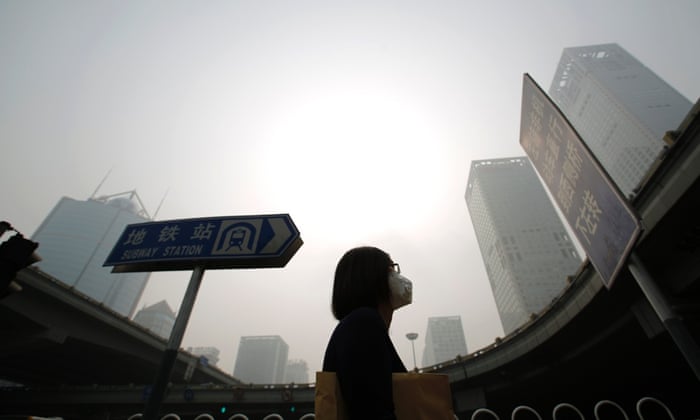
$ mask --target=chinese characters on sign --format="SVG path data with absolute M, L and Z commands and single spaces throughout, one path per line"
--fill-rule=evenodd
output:
M 610 287 L 641 231 L 640 225 L 637 218 L 612 182 L 558 108 L 529 76 L 525 73 L 523 87 L 520 143 L 542 178 L 606 286 Z
M 280 267 L 284 265 L 302 244 L 299 233 L 288 214 L 277 215 L 247 216 L 176 220 L 128 225 L 104 264 L 104 266 L 114 266 L 114 272 L 172 270 L 192 268 L 197 265 L 206 268 L 241 268 Z

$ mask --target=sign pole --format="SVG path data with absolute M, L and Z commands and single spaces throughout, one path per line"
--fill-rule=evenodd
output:
M 288 214 L 230 216 L 172 220 L 140 223 L 127 225 L 103 266 L 113 266 L 114 273 L 184 270 L 194 269 L 152 387 L 143 390 L 148 397 L 143 418 L 147 420 L 155 420 L 163 401 L 166 390 L 203 275 L 206 269 L 257 268 L 284 267 L 303 243 L 298 230 Z
M 157 374 L 155 381 L 146 406 L 143 419 L 146 420 L 155 420 L 157 416 L 164 397 L 166 388 L 183 338 L 185 329 L 192 311 L 197 293 L 202 281 L 204 270 L 203 266 L 195 266 L 195 267 L 182 302 L 172 331 Z
M 700 379 L 700 348 L 688 331 L 683 322 L 674 312 L 666 300 L 663 294 L 654 281 L 634 251 L 630 256 L 628 268 L 670 335 L 692 369 L 698 379 Z

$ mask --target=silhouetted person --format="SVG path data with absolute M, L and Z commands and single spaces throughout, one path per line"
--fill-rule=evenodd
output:
M 386 252 L 374 247 L 360 247 L 349 251 L 339 260 L 335 273 L 332 298 L 332 313 L 340 321 L 333 332 L 326 350 L 323 363 L 323 371 L 335 372 L 340 386 L 340 390 L 351 419 L 395 419 L 392 391 L 392 372 L 407 372 L 387 333 L 395 310 L 412 302 L 412 283 L 401 275 L 399 267 Z

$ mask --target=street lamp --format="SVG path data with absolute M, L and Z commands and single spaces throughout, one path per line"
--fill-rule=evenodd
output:
M 415 354 L 415 347 L 414 343 L 418 336 L 418 334 L 416 333 L 407 333 L 406 336 L 411 342 L 412 346 L 413 354 L 414 366 L 414 370 L 417 371 L 416 357 Z

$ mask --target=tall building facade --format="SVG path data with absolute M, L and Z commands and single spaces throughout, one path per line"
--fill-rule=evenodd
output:
M 444 317 L 433 317 L 429 318 L 425 337 L 425 347 L 422 359 L 422 364 L 424 367 L 434 365 L 446 361 L 455 359 L 458 355 L 464 357 L 467 353 L 467 348 L 460 316 L 448 316 Z
M 631 196 L 663 149 L 665 132 L 676 128 L 691 109 L 692 103 L 616 43 L 564 49 L 548 94 L 564 113 L 624 195 Z
M 565 288 L 567 276 L 574 274 L 581 263 L 581 259 L 554 207 L 528 159 L 524 157 L 472 161 L 465 197 L 495 301 L 505 333 L 508 334 L 527 321 L 531 314 L 539 312 Z
M 216 347 L 212 347 L 208 346 L 209 347 L 188 347 L 186 350 L 194 355 L 196 355 L 204 358 L 208 361 L 206 363 L 211 366 L 215 366 L 218 364 L 220 351 Z
M 170 335 L 175 322 L 176 316 L 175 312 L 171 309 L 165 300 L 163 300 L 155 304 L 143 308 L 136 313 L 133 320 L 140 325 L 163 338 L 168 339 Z
M 309 383 L 308 365 L 306 361 L 299 359 L 292 359 L 294 360 L 289 360 L 286 367 L 284 383 L 289 383 L 302 384 Z
M 135 191 L 126 193 L 107 197 L 93 198 L 83 201 L 63 197 L 37 229 L 31 239 L 40 243 L 39 252 L 43 260 L 35 265 L 45 272 L 124 316 L 132 317 L 149 277 L 150 273 L 111 273 L 111 268 L 102 265 L 127 224 L 140 223 L 150 220 Z
M 285 375 L 285 370 L 288 359 L 288 346 L 280 336 L 245 336 L 240 339 L 238 351 L 233 373 L 234 377 L 244 382 L 258 384 L 279 384 L 284 383 Z

